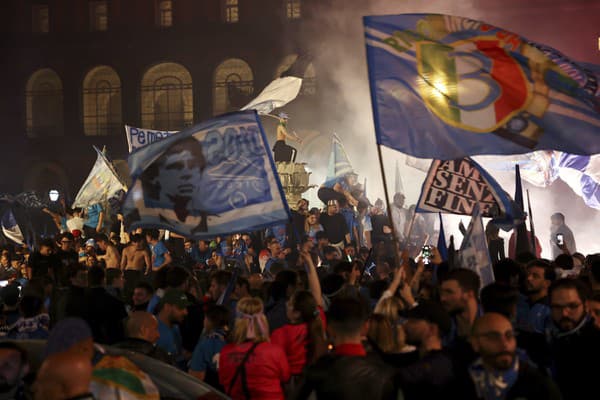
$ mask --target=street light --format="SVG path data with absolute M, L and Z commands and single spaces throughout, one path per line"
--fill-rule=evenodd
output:
M 49 197 L 50 201 L 54 202 L 58 200 L 59 196 L 59 191 L 55 189 L 53 189 L 49 191 Z

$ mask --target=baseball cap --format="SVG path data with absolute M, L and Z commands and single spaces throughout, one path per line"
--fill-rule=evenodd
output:
M 336 206 L 338 205 L 338 201 L 336 200 L 329 200 L 327 203 L 328 206 Z
M 452 322 L 448 313 L 444 310 L 440 304 L 429 302 L 421 302 L 415 307 L 409 310 L 405 313 L 405 317 L 409 319 L 420 319 L 437 325 L 442 335 L 446 334 L 450 331 Z
M 96 241 L 93 239 L 89 239 L 85 242 L 85 246 L 88 247 L 88 246 L 93 247 L 95 248 L 96 246 Z
M 180 308 L 185 308 L 192 305 L 184 291 L 173 289 L 167 291 L 162 298 L 160 302 L 161 305 L 167 304 L 171 304 L 176 306 Z

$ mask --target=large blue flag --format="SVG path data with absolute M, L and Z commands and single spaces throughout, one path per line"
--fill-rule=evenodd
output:
M 598 83 L 600 75 L 585 66 L 575 63 L 554 49 L 530 41 L 514 33 L 472 19 L 436 14 L 408 14 L 364 17 L 369 75 L 377 143 L 419 157 L 449 160 L 477 154 L 517 154 L 539 149 L 556 149 L 575 154 L 600 154 L 600 100 Z
M 429 172 L 423 184 L 421 193 L 417 206 L 417 212 L 439 212 L 463 215 L 472 215 L 475 205 L 479 206 L 483 217 L 493 218 L 496 225 L 506 230 L 510 230 L 517 223 L 522 221 L 524 217 L 522 205 L 516 204 L 495 180 L 492 176 L 474 161 L 468 157 L 460 160 L 452 160 L 448 161 L 434 160 L 431 164 Z
M 264 132 L 255 111 L 244 111 L 224 115 L 207 121 L 139 149 L 129 156 L 129 164 L 133 182 L 122 207 L 129 228 L 144 227 L 164 228 L 194 239 L 208 238 L 235 232 L 254 230 L 287 221 L 289 217 L 289 211 Z
M 492 265 L 488 250 L 487 243 L 479 206 L 476 206 L 473 212 L 472 219 L 468 229 L 464 237 L 460 248 L 457 267 L 467 268 L 477 272 L 481 279 L 482 288 L 494 282 L 495 279 Z

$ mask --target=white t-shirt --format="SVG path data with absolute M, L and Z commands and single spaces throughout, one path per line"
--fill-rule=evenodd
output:
M 67 227 L 69 232 L 71 232 L 74 230 L 78 230 L 83 231 L 84 221 L 84 219 L 80 217 L 75 217 L 68 219 L 66 222 Z

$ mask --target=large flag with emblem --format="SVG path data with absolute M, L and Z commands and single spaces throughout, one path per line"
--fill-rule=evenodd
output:
M 495 279 L 492 265 L 488 250 L 487 243 L 479 206 L 477 204 L 473 211 L 471 222 L 462 242 L 459 253 L 456 267 L 460 267 L 470 269 L 478 273 L 481 279 L 481 286 L 482 288 L 494 282 Z
M 522 206 L 515 203 L 490 174 L 474 161 L 467 157 L 460 160 L 451 160 L 447 161 L 433 160 L 429 172 L 423 184 L 421 193 L 417 206 L 417 212 L 438 212 L 462 215 L 472 215 L 475 208 L 478 204 L 482 217 L 493 218 L 496 225 L 507 230 L 511 230 L 516 221 L 521 222 L 524 218 Z
M 287 221 L 289 217 L 289 212 L 264 132 L 255 111 L 243 111 L 220 116 L 186 129 L 177 134 L 146 146 L 131 154 L 128 160 L 133 182 L 122 207 L 126 224 L 132 229 L 139 227 L 163 228 L 194 239 L 210 238 L 235 232 L 250 231 Z
M 433 14 L 407 14 L 403 15 L 371 16 L 364 18 L 369 75 L 377 143 L 421 158 L 455 159 L 478 154 L 518 154 L 541 149 L 555 149 L 576 154 L 600 154 L 600 100 L 598 82 L 600 75 L 587 66 L 578 64 L 552 48 L 532 42 L 516 34 L 482 22 L 461 17 Z
M 110 198 L 119 192 L 127 189 L 119 178 L 111 163 L 101 151 L 94 147 L 97 154 L 97 159 L 90 173 L 79 191 L 73 204 L 73 207 L 78 207 L 85 208 L 92 205 L 105 202 Z

